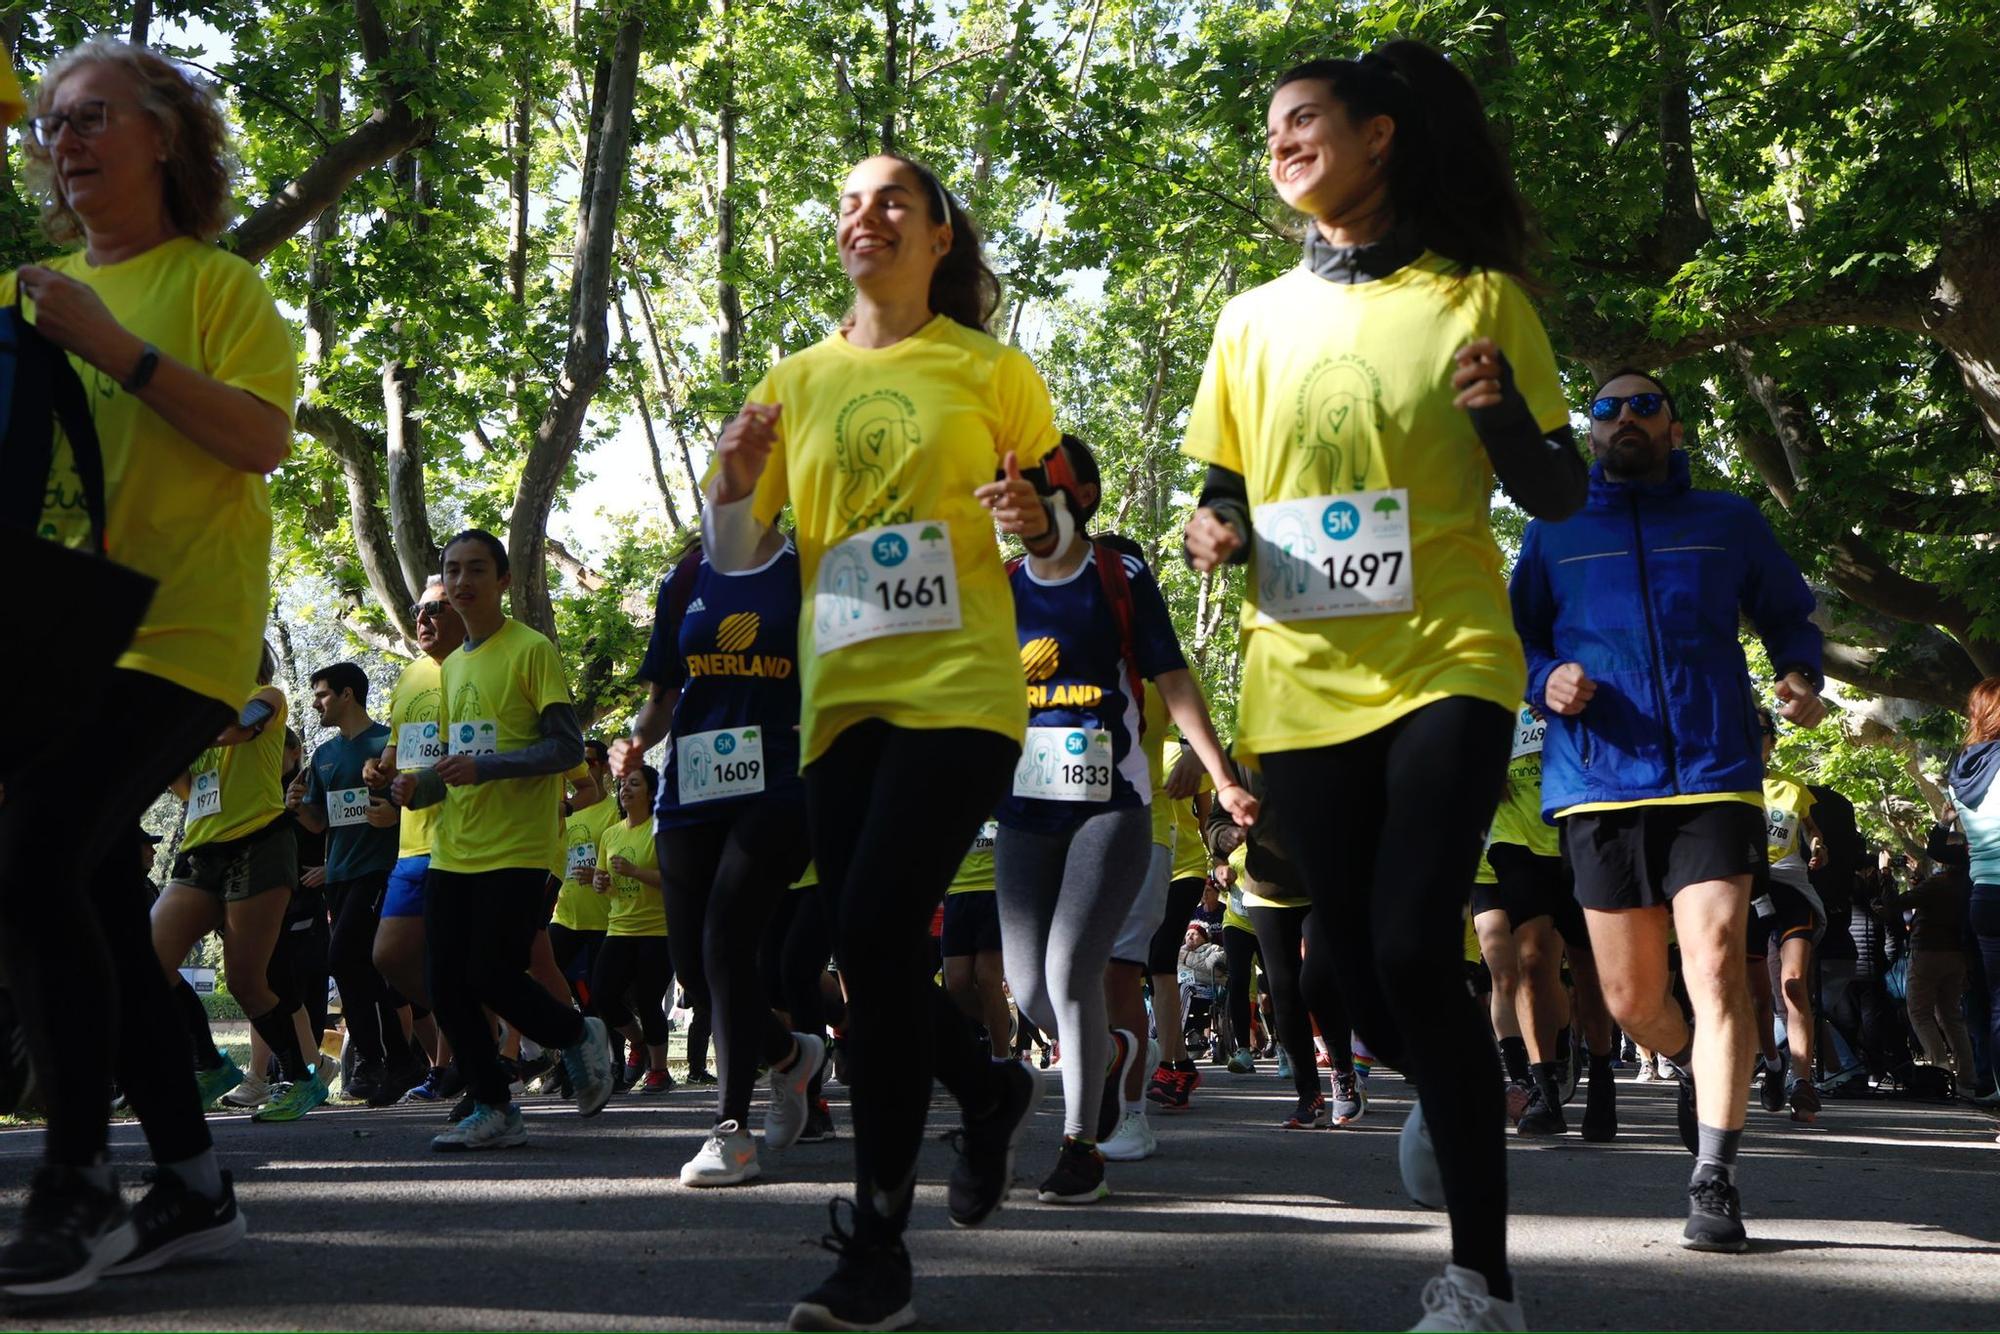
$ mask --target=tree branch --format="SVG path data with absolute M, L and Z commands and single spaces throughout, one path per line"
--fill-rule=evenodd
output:
M 546 536 L 543 541 L 549 560 L 586 591 L 598 592 L 610 582 L 604 574 L 589 567 L 562 542 L 553 536 Z
M 380 465 L 387 447 L 381 438 L 330 406 L 303 401 L 296 407 L 296 429 L 325 445 L 341 464 L 348 491 L 349 508 L 357 552 L 373 593 L 392 623 L 411 643 L 416 639 L 409 609 L 414 599 L 396 558 L 395 544 L 383 499 L 384 488 Z

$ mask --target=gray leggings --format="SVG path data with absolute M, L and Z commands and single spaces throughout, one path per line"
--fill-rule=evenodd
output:
M 995 845 L 996 903 L 1000 918 L 1007 981 L 1019 1008 L 1033 1023 L 1061 1040 L 1066 1135 L 1094 1139 L 1111 1047 L 1103 980 L 1116 939 L 1141 889 L 1149 862 L 1151 820 L 1146 807 L 1101 811 L 1063 834 L 1038 834 L 1001 826 Z

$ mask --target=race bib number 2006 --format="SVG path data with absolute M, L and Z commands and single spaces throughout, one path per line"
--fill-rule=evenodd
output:
M 326 805 L 328 826 L 338 828 L 366 824 L 370 793 L 366 787 L 346 789 L 332 789 L 327 792 Z
M 814 597 L 815 645 L 824 653 L 883 636 L 957 629 L 962 625 L 955 563 L 946 522 L 920 521 L 874 528 L 827 549 L 818 567 Z
M 1260 621 L 1288 621 L 1410 611 L 1414 606 L 1408 492 L 1399 488 L 1262 504 L 1254 510 L 1257 609 Z

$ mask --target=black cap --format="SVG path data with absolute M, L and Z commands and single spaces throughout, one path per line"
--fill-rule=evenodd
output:
M 139 834 L 143 842 L 152 845 L 157 845 L 163 842 L 163 836 L 141 828 Z

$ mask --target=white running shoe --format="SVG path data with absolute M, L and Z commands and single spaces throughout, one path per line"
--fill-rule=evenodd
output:
M 615 1085 L 612 1076 L 608 1030 L 601 1019 L 591 1016 L 584 1019 L 584 1033 L 582 1041 L 562 1052 L 570 1079 L 576 1107 L 583 1117 L 598 1115 L 609 1100 Z
M 764 1143 L 767 1148 L 781 1150 L 792 1147 L 804 1132 L 810 1109 L 808 1092 L 811 1081 L 818 1072 L 824 1058 L 825 1046 L 822 1037 L 796 1032 L 793 1036 L 798 1048 L 796 1059 L 784 1070 L 773 1068 L 769 1073 L 770 1100 L 763 1126 Z
M 219 1103 L 229 1107 L 243 1109 L 252 1109 L 262 1106 L 272 1096 L 272 1085 L 261 1076 L 251 1075 L 246 1077 L 235 1088 L 221 1097 Z
M 1474 1271 L 1448 1264 L 1442 1277 L 1428 1281 L 1423 1294 L 1425 1314 L 1412 1331 L 1525 1331 L 1525 1314 L 1518 1300 L 1502 1301 L 1490 1296 L 1485 1278 Z
M 699 1152 L 680 1168 L 679 1180 L 684 1187 L 702 1188 L 735 1185 L 757 1178 L 760 1174 L 756 1143 L 735 1119 L 717 1123 Z
M 473 1111 L 454 1127 L 434 1137 L 432 1144 L 434 1150 L 442 1152 L 470 1151 L 518 1147 L 527 1142 L 524 1120 L 519 1108 L 511 1104 L 503 1109 L 476 1103 Z
M 1419 1102 L 1414 1102 L 1399 1137 L 1399 1168 L 1403 1185 L 1412 1202 L 1423 1208 L 1438 1209 L 1445 1207 L 1445 1197 L 1434 1145 Z
M 1158 1140 L 1144 1111 L 1128 1111 L 1114 1134 L 1099 1144 L 1099 1152 L 1106 1159 L 1112 1161 L 1139 1161 L 1153 1156 L 1158 1151 Z

